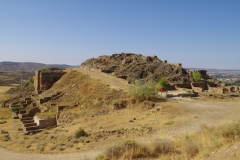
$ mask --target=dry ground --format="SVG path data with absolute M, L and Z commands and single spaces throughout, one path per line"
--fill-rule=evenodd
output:
M 148 143 L 156 139 L 163 138 L 171 139 L 182 134 L 188 133 L 192 134 L 197 132 L 202 124 L 213 125 L 220 125 L 226 123 L 238 121 L 240 118 L 238 114 L 240 111 L 240 98 L 226 98 L 222 99 L 204 98 L 172 98 L 165 101 L 157 102 L 156 107 L 152 108 L 143 103 L 138 103 L 125 109 L 117 110 L 112 110 L 112 108 L 105 108 L 103 112 L 99 112 L 99 109 L 95 108 L 76 107 L 65 112 L 66 116 L 77 114 L 77 118 L 73 118 L 69 122 L 35 135 L 24 136 L 16 129 L 22 126 L 18 120 L 7 119 L 7 123 L 0 125 L 1 130 L 8 130 L 12 140 L 5 142 L 0 141 L 0 145 L 17 152 L 10 151 L 5 149 L 0 149 L 0 155 L 6 159 L 59 159 L 92 159 L 107 148 L 111 146 L 116 145 L 128 139 L 135 139 L 137 142 Z M 212 159 L 222 159 L 221 157 L 225 157 L 224 159 L 228 159 L 228 154 L 235 155 L 235 159 L 238 154 L 239 143 L 232 146 L 227 146 L 218 152 L 212 154 Z M 115 88 L 124 88 L 122 85 L 114 81 L 106 79 L 98 74 L 79 70 L 79 71 L 92 76 L 92 78 L 97 78 L 109 84 Z M 74 139 L 74 134 L 79 127 L 83 128 L 87 133 L 91 134 L 90 137 L 82 138 L 79 140 Z M 231 153 L 226 151 L 231 149 Z M 234 157 L 229 159 L 234 159 Z

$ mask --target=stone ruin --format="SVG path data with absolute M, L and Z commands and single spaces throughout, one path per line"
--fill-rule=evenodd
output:
M 34 83 L 35 92 L 38 94 L 46 90 L 47 90 L 56 82 L 66 73 L 66 72 L 62 70 L 64 69 L 54 68 L 50 68 L 49 71 L 37 70 L 36 72 L 35 70 Z
M 52 127 L 57 125 L 57 116 L 56 116 L 49 118 L 43 119 L 39 118 L 36 114 L 39 112 L 41 112 L 40 108 L 46 108 L 46 107 L 42 105 L 42 104 L 58 97 L 61 96 L 61 93 L 57 93 L 53 95 L 46 97 L 40 98 L 36 98 L 35 95 L 47 90 L 56 82 L 66 73 L 63 69 L 55 68 L 51 68 L 46 71 L 41 70 L 37 70 L 35 73 L 34 80 L 34 86 L 36 94 L 32 94 L 22 100 L 20 98 L 22 97 L 15 98 L 2 102 L 2 107 L 9 107 L 9 108 L 12 112 L 12 118 L 16 119 L 20 119 L 23 124 L 24 128 L 23 130 L 21 127 L 19 131 L 23 131 L 25 133 L 23 134 L 37 133 L 43 131 L 41 130 L 48 127 Z M 27 105 L 29 109 L 26 109 Z

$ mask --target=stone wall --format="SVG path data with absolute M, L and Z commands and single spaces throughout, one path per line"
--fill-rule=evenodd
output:
M 56 117 L 55 116 L 50 118 L 44 119 L 39 118 L 36 114 L 34 117 L 34 121 L 38 126 L 40 129 L 49 127 L 54 126 L 58 125 L 57 124 Z
M 199 92 L 203 92 L 203 91 L 208 89 L 207 84 L 208 83 L 191 83 L 191 88 L 192 86 L 193 91 L 199 93 Z
M 224 88 L 220 87 L 208 87 L 209 90 L 208 91 L 212 93 L 223 94 L 224 92 Z
M 204 91 L 203 88 L 199 87 L 192 87 L 193 92 L 195 93 L 199 93 Z
M 192 88 L 191 84 L 176 84 L 175 87 L 177 89 L 184 89 L 182 88 L 187 89 L 192 89 Z
M 225 88 L 229 91 L 227 92 L 239 92 L 239 87 L 237 86 L 229 86 Z
M 65 72 L 62 70 L 57 70 L 54 68 L 55 69 L 50 69 L 50 71 L 40 71 L 42 70 L 35 71 L 34 81 L 34 85 L 35 91 L 36 93 L 40 93 L 42 91 L 47 90 L 56 82 L 63 76 L 66 72 Z

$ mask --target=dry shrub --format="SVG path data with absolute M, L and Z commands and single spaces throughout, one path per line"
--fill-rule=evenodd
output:
M 175 146 L 173 142 L 169 140 L 155 140 L 153 144 L 152 143 L 153 149 L 151 153 L 152 156 L 159 156 L 159 154 L 166 154 L 175 152 Z
M 198 142 L 193 140 L 188 140 L 190 141 L 186 141 L 186 143 L 184 145 L 184 150 L 187 154 L 188 155 L 191 157 L 192 157 L 196 156 L 199 152 L 200 150 L 200 146 Z
M 80 128 L 75 132 L 75 138 L 85 137 L 89 137 L 88 136 L 87 132 L 84 131 L 84 129 Z
M 130 140 L 129 140 L 122 144 L 122 145 L 109 148 L 105 153 L 105 158 L 108 159 L 137 159 L 159 157 L 159 155 L 164 154 L 171 154 L 176 152 L 175 150 L 175 146 L 173 142 L 168 140 L 157 140 L 149 146 L 141 144 L 138 144 L 137 142 Z M 103 155 L 100 156 L 103 157 Z
M 199 133 L 192 135 L 183 135 L 177 138 L 174 142 L 167 140 L 157 140 L 150 144 L 149 146 L 141 145 L 134 141 L 127 141 L 121 145 L 109 148 L 105 153 L 105 154 L 98 157 L 98 160 L 113 159 L 140 159 L 149 158 L 149 159 L 158 157 L 161 159 L 190 159 L 188 158 L 200 159 L 208 157 L 212 152 L 226 144 L 232 143 L 240 141 L 240 121 L 232 124 L 227 124 L 219 126 L 218 127 L 202 125 Z

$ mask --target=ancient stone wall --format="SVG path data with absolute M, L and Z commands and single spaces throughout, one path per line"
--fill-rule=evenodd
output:
M 229 86 L 225 88 L 229 91 L 227 92 L 239 92 L 239 87 L 237 86 Z
M 192 88 L 191 84 L 176 84 L 175 87 L 177 89 L 181 89 L 179 88 L 183 89 L 181 88 L 190 89 Z
M 35 92 L 38 93 L 42 91 L 47 90 L 56 82 L 63 76 L 66 72 L 65 72 L 62 70 L 56 70 L 55 68 L 49 71 L 39 71 L 41 70 L 35 71 L 34 82 Z
M 194 93 L 199 93 L 204 91 L 202 87 L 192 87 Z
M 207 87 L 210 89 L 208 91 L 212 93 L 223 94 L 224 92 L 224 88 L 220 87 L 209 87 L 211 86 Z
M 56 117 L 55 116 L 50 118 L 44 119 L 39 118 L 36 114 L 34 117 L 34 122 L 38 125 L 40 129 L 49 127 L 54 126 L 58 125 L 57 124 Z
M 208 89 L 207 84 L 208 83 L 203 83 L 205 82 L 201 83 L 191 83 L 191 88 L 192 86 L 193 91 L 199 93 L 199 92 L 203 92 L 203 91 Z

